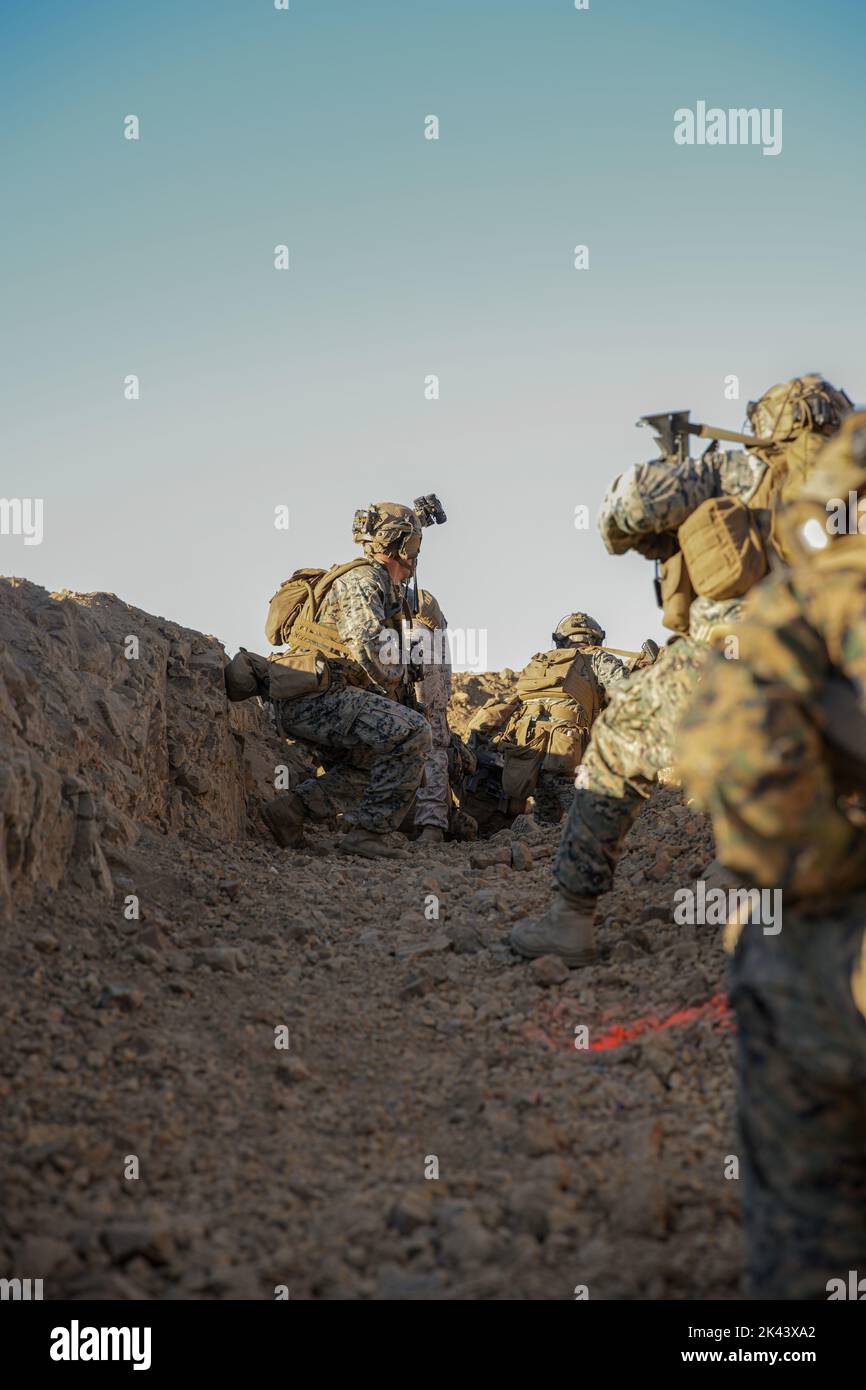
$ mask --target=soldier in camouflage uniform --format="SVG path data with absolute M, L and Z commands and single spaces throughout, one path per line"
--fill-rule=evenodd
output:
M 721 862 L 744 883 L 782 889 L 785 913 L 780 934 L 765 933 L 760 921 L 731 922 L 726 933 L 731 962 L 731 997 L 737 1016 L 739 1118 L 744 1161 L 744 1211 L 752 1288 L 760 1297 L 825 1299 L 866 1276 L 866 842 L 862 807 L 849 794 L 866 792 L 866 536 L 855 533 L 828 539 L 828 505 L 852 492 L 866 496 L 866 411 L 851 416 L 827 447 L 792 518 L 812 558 L 758 587 L 740 624 L 738 660 L 714 656 L 682 724 L 678 753 L 685 784 L 712 817 Z
M 610 890 L 622 840 L 664 768 L 672 765 L 675 734 L 715 641 L 722 642 L 742 615 L 743 596 L 720 600 L 697 595 L 690 601 L 681 634 L 670 641 L 653 666 L 638 672 L 614 693 L 607 709 L 595 723 L 591 741 L 576 778 L 575 793 L 553 867 L 556 894 L 548 911 L 538 920 L 522 919 L 512 927 L 512 947 L 525 958 L 554 953 L 574 967 L 595 958 L 594 917 L 598 897 Z M 678 528 L 709 498 L 737 498 L 752 510 L 771 569 L 784 563 L 772 526 L 776 500 L 791 479 L 806 476 L 823 441 L 834 432 L 850 405 L 848 397 L 815 374 L 773 387 L 748 410 L 757 443 L 739 451 L 720 451 L 713 443 L 700 459 L 660 460 L 634 466 L 616 480 L 605 497 L 598 523 L 608 550 L 616 555 L 634 547 L 648 558 L 676 560 Z
M 425 764 L 423 781 L 417 792 L 414 820 L 416 827 L 422 827 L 417 843 L 424 845 L 442 844 L 448 829 L 451 810 L 451 795 L 449 775 L 449 751 L 450 733 L 447 714 L 452 685 L 450 653 L 447 638 L 447 624 L 435 596 L 424 590 L 418 590 L 418 606 L 410 636 L 413 655 L 417 645 L 420 657 L 421 676 L 416 683 L 416 697 L 431 728 L 432 747 Z
M 371 528 L 360 538 L 368 561 L 335 578 L 318 612 L 317 625 L 334 635 L 344 654 L 328 661 L 330 681 L 324 692 L 273 703 L 282 733 L 311 747 L 327 770 L 323 776 L 309 778 L 264 807 L 263 816 L 279 844 L 289 846 L 301 844 L 305 818 L 325 819 L 364 790 L 353 818 L 355 827 L 340 840 L 341 850 L 373 858 L 405 856 L 405 841 L 394 834 L 416 794 L 432 744 L 430 725 L 422 714 L 396 701 L 396 695 L 408 677 L 399 632 L 404 611 L 405 586 L 414 569 L 421 541 L 421 524 L 412 509 L 385 502 L 370 509 Z

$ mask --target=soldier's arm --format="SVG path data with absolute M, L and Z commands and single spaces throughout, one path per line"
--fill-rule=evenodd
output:
M 853 883 L 862 883 L 866 838 L 840 809 L 834 776 L 815 717 L 829 674 L 827 655 L 840 668 L 842 647 L 861 648 L 856 663 L 865 681 L 866 592 L 845 608 L 842 584 L 819 574 L 817 565 L 809 575 L 762 584 L 750 600 L 748 617 L 740 626 L 737 659 L 713 656 L 682 723 L 678 759 L 688 790 L 712 817 L 720 860 L 749 883 L 780 888 L 793 899 L 849 892 Z M 822 634 L 821 605 L 828 617 Z
M 594 650 L 589 653 L 593 671 L 599 684 L 604 701 L 607 702 L 614 686 L 631 674 L 627 666 L 618 658 L 612 654 L 601 650 Z
M 366 568 L 359 568 L 341 577 L 333 586 L 337 603 L 337 626 L 340 638 L 354 659 L 378 686 L 390 693 L 403 677 L 405 671 L 398 633 L 386 626 L 390 615 L 386 610 L 385 596 L 374 573 Z
M 766 466 L 743 451 L 715 451 L 679 464 L 660 459 L 634 465 L 614 481 L 603 500 L 598 522 L 605 545 L 610 553 L 619 554 L 636 547 L 637 543 L 649 536 L 675 531 L 700 504 L 711 497 L 731 492 L 748 500 Z

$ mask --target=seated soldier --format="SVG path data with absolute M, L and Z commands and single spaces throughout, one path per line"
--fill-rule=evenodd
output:
M 537 817 L 556 824 L 571 804 L 574 775 L 584 753 L 594 719 L 607 704 L 611 688 L 630 674 L 630 668 L 602 646 L 606 635 L 598 623 L 586 613 L 573 613 L 562 620 L 552 635 L 553 650 L 535 655 L 518 677 L 515 697 L 506 701 L 488 701 L 469 724 L 470 743 L 480 766 L 468 783 L 463 805 L 488 830 L 495 830 L 525 811 L 531 795 Z

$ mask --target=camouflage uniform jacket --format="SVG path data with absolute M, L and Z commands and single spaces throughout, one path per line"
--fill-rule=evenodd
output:
M 839 796 L 855 789 L 866 790 L 864 770 L 822 736 L 823 726 L 831 732 L 838 717 L 825 703 L 830 678 L 845 678 L 866 715 L 866 539 L 856 536 L 840 539 L 802 565 L 767 580 L 748 596 L 745 618 L 738 628 L 738 660 L 712 656 L 702 684 L 681 726 L 678 758 L 689 790 L 712 816 L 721 861 L 753 884 L 781 887 L 792 899 L 836 897 L 866 885 L 866 832 L 844 812 Z
M 392 695 L 405 673 L 405 665 L 397 656 L 395 639 L 400 635 L 392 630 L 392 623 L 398 618 L 403 604 L 404 586 L 395 586 L 384 566 L 374 560 L 369 565 L 357 566 L 336 580 L 327 593 L 318 614 L 318 622 L 335 626 L 341 640 L 376 691 Z M 331 660 L 330 665 L 335 673 L 349 674 L 349 663 Z
M 733 496 L 749 504 L 766 475 L 769 465 L 754 452 L 741 450 L 729 451 L 716 450 L 678 464 L 662 459 L 634 465 L 616 479 L 607 492 L 599 514 L 598 525 L 607 549 L 611 554 L 620 554 L 666 532 L 673 533 L 705 501 L 712 497 Z M 713 627 L 736 621 L 742 616 L 743 599 L 713 600 L 699 596 L 691 604 L 689 630 L 691 636 L 706 642 Z M 760 529 L 767 531 L 769 525 L 759 516 Z M 773 564 L 772 552 L 768 546 L 768 554 Z

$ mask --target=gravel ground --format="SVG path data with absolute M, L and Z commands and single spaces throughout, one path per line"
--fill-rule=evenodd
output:
M 0 952 L 3 1217 L 0 1232 L 2 1274 L 44 1278 L 46 1298 L 273 1298 L 278 1288 L 297 1298 L 448 1299 L 571 1299 L 580 1285 L 595 1299 L 743 1297 L 737 1182 L 725 1178 L 726 1156 L 737 1153 L 732 1113 L 732 1036 L 718 928 L 673 925 L 672 891 L 694 880 L 713 853 L 707 825 L 665 787 L 647 806 L 629 836 L 613 892 L 602 900 L 601 957 L 593 966 L 569 972 L 551 957 L 527 966 L 507 948 L 509 925 L 547 902 L 556 832 L 525 826 L 477 846 L 452 844 L 382 866 L 338 853 L 339 835 L 317 834 L 306 852 L 283 851 L 255 838 L 230 846 L 192 831 L 180 836 L 145 827 L 135 848 L 111 846 L 114 901 L 44 892 L 4 930 Z M 141 918 L 126 921 L 124 903 L 135 893 Z

